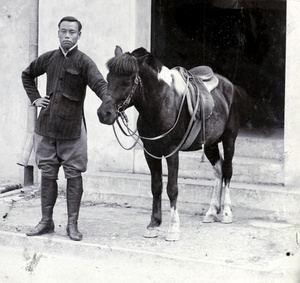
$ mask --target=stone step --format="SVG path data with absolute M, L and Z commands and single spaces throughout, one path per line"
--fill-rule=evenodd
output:
M 284 183 L 283 168 L 283 162 L 277 159 L 269 159 L 234 156 L 233 163 L 233 173 L 232 182 L 238 182 L 256 184 L 276 184 L 281 185 Z M 211 164 L 208 161 L 203 154 L 203 152 L 180 152 L 179 169 L 179 177 L 186 178 L 196 178 L 208 180 L 214 180 L 214 176 Z M 142 150 L 135 150 L 134 173 L 141 174 L 149 174 L 149 170 L 145 160 L 144 155 Z M 167 166 L 165 160 L 163 160 L 163 173 L 167 175 Z
M 150 175 L 142 174 L 131 174 L 104 172 L 100 172 L 95 174 L 84 174 L 84 185 L 85 187 L 84 200 L 88 201 L 97 202 L 105 201 L 106 202 L 127 203 L 139 207 L 147 207 L 151 208 L 152 202 Z M 271 185 L 273 186 L 261 185 L 257 185 L 231 182 L 231 193 L 232 205 L 237 209 L 239 208 L 272 211 L 279 215 L 300 213 L 300 192 L 295 191 L 281 186 Z M 179 191 L 178 204 L 181 210 L 196 213 L 203 213 L 207 208 L 210 202 L 214 181 L 185 178 L 178 178 Z M 166 192 L 166 176 L 163 177 L 164 188 L 162 197 L 165 210 L 170 206 Z
M 270 130 L 270 133 L 266 134 L 261 132 L 250 132 L 245 130 L 241 130 L 236 140 L 235 149 L 235 156 L 252 157 L 256 158 L 271 159 L 276 159 L 282 161 L 284 157 L 284 138 L 283 129 L 276 129 L 274 130 Z
M 267 159 L 274 159 L 282 161 L 284 157 L 284 138 L 283 129 L 270 130 L 271 132 L 267 134 L 258 131 L 250 132 L 242 129 L 238 135 L 236 140 L 235 147 L 235 156 L 246 157 L 260 158 Z M 142 150 L 141 145 L 136 145 L 135 150 Z M 223 151 L 220 143 L 219 148 L 221 152 Z
M 282 185 L 284 182 L 284 161 L 283 163 L 284 152 L 283 129 L 272 129 L 267 133 L 257 130 L 250 131 L 242 129 L 237 138 L 235 148 L 235 154 L 233 160 L 233 174 L 232 181 L 235 182 L 255 184 L 269 184 Z M 194 152 L 180 152 L 180 157 L 179 176 L 183 178 L 196 178 L 208 180 L 214 180 L 213 171 L 202 150 Z M 144 157 L 143 151 L 141 147 L 136 147 L 134 157 L 134 173 L 141 174 L 149 174 L 149 170 Z M 165 175 L 167 172 L 166 162 L 163 162 L 163 171 Z M 221 144 L 219 146 L 221 153 L 223 152 Z

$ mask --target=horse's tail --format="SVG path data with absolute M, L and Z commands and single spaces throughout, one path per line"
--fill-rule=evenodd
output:
M 240 86 L 236 85 L 235 86 L 235 87 L 237 95 L 238 109 L 240 118 L 240 122 L 243 124 L 247 123 L 250 120 L 252 112 L 252 101 L 246 90 Z

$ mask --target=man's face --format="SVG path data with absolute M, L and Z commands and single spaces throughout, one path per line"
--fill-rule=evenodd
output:
M 64 50 L 65 52 L 75 45 L 79 39 L 81 34 L 82 33 L 78 31 L 78 23 L 76 22 L 63 21 L 60 25 L 60 27 L 58 31 L 58 35 L 60 42 L 61 46 Z

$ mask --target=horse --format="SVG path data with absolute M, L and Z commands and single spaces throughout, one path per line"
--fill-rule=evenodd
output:
M 204 146 L 204 153 L 211 164 L 215 178 L 215 182 L 209 207 L 203 219 L 204 223 L 218 222 L 229 223 L 233 221 L 232 207 L 230 196 L 230 182 L 232 175 L 232 161 L 234 153 L 235 142 L 239 129 L 247 111 L 249 100 L 246 92 L 242 87 L 236 86 L 226 78 L 218 74 L 213 75 L 214 79 L 219 83 L 209 92 L 202 82 L 212 74 L 202 74 L 202 79 L 199 79 L 199 66 L 188 71 L 181 67 L 169 69 L 143 47 L 137 49 L 132 52 L 123 53 L 122 48 L 116 45 L 115 56 L 108 61 L 106 65 L 108 69 L 107 80 L 108 84 L 107 91 L 97 112 L 101 124 L 112 125 L 127 108 L 134 106 L 138 112 L 137 127 L 138 133 L 143 143 L 144 155 L 151 174 L 151 189 L 153 197 L 151 219 L 144 235 L 147 239 L 158 237 L 162 221 L 161 198 L 163 189 L 162 174 L 162 158 L 166 159 L 168 172 L 167 181 L 167 193 L 170 203 L 170 218 L 166 241 L 178 241 L 181 235 L 179 213 L 177 208 L 178 186 L 179 151 L 183 150 L 188 151 L 200 150 Z M 198 98 L 188 98 L 186 94 L 192 90 L 198 94 Z M 223 143 L 223 157 L 219 150 L 218 143 Z M 198 106 L 193 109 L 191 100 L 196 100 Z M 189 87 L 192 82 L 197 86 L 193 88 Z M 201 98 L 198 92 L 206 94 Z M 196 126 L 197 130 L 193 130 L 191 124 Z M 201 107 L 201 102 L 206 107 Z M 218 216 L 223 208 L 222 214 Z M 197 87 L 201 90 L 196 91 Z

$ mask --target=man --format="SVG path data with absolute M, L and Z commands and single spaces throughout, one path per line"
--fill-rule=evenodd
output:
M 87 146 L 86 131 L 84 119 L 83 108 L 87 85 L 93 90 L 100 99 L 106 94 L 107 84 L 94 62 L 85 54 L 78 50 L 77 42 L 80 38 L 82 25 L 75 17 L 65 17 L 58 23 L 58 36 L 60 43 L 59 49 L 44 53 L 32 62 L 22 74 L 22 82 L 30 101 L 37 107 L 41 107 L 34 134 L 34 147 L 37 166 L 41 171 L 41 202 L 42 218 L 36 227 L 30 230 L 26 235 L 31 236 L 54 232 L 53 210 L 57 197 L 57 182 L 59 169 L 62 165 L 67 183 L 66 191 L 68 216 L 67 233 L 72 240 L 81 241 L 82 235 L 78 230 L 77 222 L 83 189 L 81 173 L 86 171 L 87 159 Z M 47 76 L 46 96 L 41 97 L 35 83 L 35 78 L 46 73 Z

